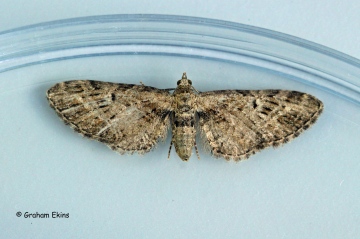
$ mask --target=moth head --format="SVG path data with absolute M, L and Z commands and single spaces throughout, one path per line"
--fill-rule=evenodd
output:
M 192 81 L 189 79 L 187 79 L 187 76 L 185 71 L 182 76 L 182 79 L 178 80 L 177 83 L 178 86 L 187 86 L 191 85 L 190 86 L 192 85 Z

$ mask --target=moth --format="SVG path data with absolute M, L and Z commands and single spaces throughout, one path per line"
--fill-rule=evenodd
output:
M 323 103 L 313 96 L 302 92 L 282 90 L 223 90 L 204 92 L 199 92 L 192 86 L 192 82 L 184 72 L 182 78 L 178 80 L 176 89 L 160 89 L 142 85 L 113 83 L 89 80 L 76 80 L 58 83 L 47 91 L 47 97 L 51 106 L 61 118 L 77 132 L 86 137 L 100 141 L 121 154 L 137 152 L 143 154 L 153 149 L 160 140 L 165 140 L 170 124 L 172 129 L 172 137 L 168 157 L 173 144 L 179 157 L 184 161 L 188 161 L 191 156 L 194 146 L 199 159 L 195 135 L 199 133 L 203 145 L 216 157 L 222 157 L 227 160 L 239 161 L 269 146 L 278 146 L 296 137 L 315 122 L 323 110 Z

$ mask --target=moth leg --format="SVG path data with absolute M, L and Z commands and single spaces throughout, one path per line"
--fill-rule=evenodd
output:
M 200 159 L 200 158 L 197 146 L 196 141 L 194 143 L 194 148 L 195 146 L 196 154 L 199 161 Z
M 168 153 L 168 160 L 170 157 L 170 155 L 173 143 L 173 140 L 171 140 L 171 141 Z

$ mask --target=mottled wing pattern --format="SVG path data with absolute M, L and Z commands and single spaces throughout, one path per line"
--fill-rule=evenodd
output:
M 247 158 L 251 155 L 264 148 L 270 146 L 277 146 L 290 140 L 296 137 L 304 130 L 314 123 L 322 111 L 323 105 L 321 101 L 308 94 L 294 91 L 272 90 L 247 91 L 245 90 L 224 90 L 222 91 L 216 91 L 200 93 L 198 97 L 197 108 L 199 119 L 198 126 L 205 144 L 216 157 L 223 157 L 228 160 L 238 160 Z
M 56 111 L 60 117 L 76 131 L 85 136 L 102 142 L 120 153 L 131 152 L 144 153 L 150 151 L 160 139 L 165 139 L 170 121 L 170 114 L 172 97 L 167 90 L 162 90 L 148 86 L 127 84 L 122 84 L 85 80 L 75 80 L 57 84 L 48 90 L 47 97 L 51 105 Z

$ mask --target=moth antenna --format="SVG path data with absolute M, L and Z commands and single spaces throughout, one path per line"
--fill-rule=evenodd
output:
M 200 92 L 197 90 L 192 86 L 191 86 L 194 91 L 199 94 Z

